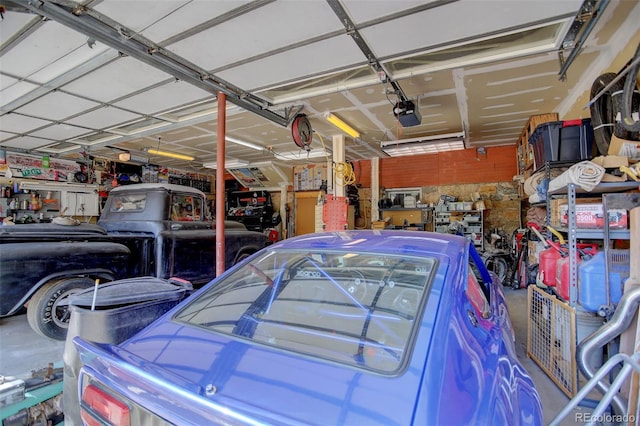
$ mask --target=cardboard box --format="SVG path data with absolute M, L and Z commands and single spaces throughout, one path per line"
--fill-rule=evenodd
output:
M 604 215 L 602 203 L 594 203 L 592 204 L 579 204 L 575 205 L 576 215 L 577 228 L 596 228 L 600 229 L 604 227 Z M 628 224 L 628 215 L 626 210 L 622 209 L 609 209 L 609 225 L 610 229 L 626 229 Z M 561 218 L 561 223 L 564 227 L 568 225 L 568 205 L 565 204 L 560 206 Z
M 528 244 L 528 248 L 529 262 L 530 265 L 534 265 L 539 263 L 539 256 L 542 251 L 545 250 L 545 243 L 541 241 L 537 241 L 529 240 L 527 244 Z
M 403 202 L 403 207 L 406 208 L 416 208 L 416 202 L 415 198 L 411 197 L 404 197 Z
M 628 158 L 631 163 L 640 161 L 640 141 L 634 141 L 626 140 L 619 138 L 614 135 L 610 142 L 608 153 L 610 155 L 615 155 L 624 156 Z
M 383 229 L 387 226 L 387 222 L 378 220 L 380 221 L 373 221 L 372 224 L 372 229 Z
M 563 221 L 563 212 L 561 209 L 562 206 L 566 206 L 564 212 L 566 215 L 568 199 L 566 198 L 554 198 L 550 200 L 550 225 L 554 227 L 559 227 L 563 226 L 562 219 Z M 589 197 L 587 198 L 577 198 L 575 202 L 577 204 L 596 204 L 601 203 L 602 197 Z
M 629 164 L 628 157 L 615 155 L 608 155 L 606 156 L 600 156 L 596 157 L 591 160 L 592 162 L 601 166 L 606 169 L 617 169 L 622 166 L 628 166 Z

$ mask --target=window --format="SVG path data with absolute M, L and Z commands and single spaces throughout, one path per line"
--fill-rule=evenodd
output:
M 110 211 L 113 212 L 138 212 L 144 210 L 147 198 L 145 194 L 130 194 L 126 195 L 119 195 L 115 196 L 111 204 Z
M 176 315 L 176 320 L 282 349 L 385 373 L 393 373 L 400 369 L 408 353 L 414 328 L 417 323 L 435 268 L 436 260 L 429 258 L 413 258 L 373 254 L 323 251 L 315 253 L 281 250 L 267 252 L 205 292 Z
M 205 220 L 204 214 L 203 201 L 200 197 L 184 194 L 173 194 L 171 206 L 171 220 L 178 221 L 201 221 Z

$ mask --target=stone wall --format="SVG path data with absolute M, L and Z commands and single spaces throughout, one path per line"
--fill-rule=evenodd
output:
M 484 221 L 484 229 L 485 235 L 489 229 L 498 228 L 504 230 L 509 236 L 515 230 L 521 227 L 521 204 L 519 194 L 519 186 L 517 182 L 500 182 L 494 183 L 450 185 L 429 186 L 422 188 L 423 202 L 436 204 L 442 195 L 449 195 L 454 196 L 461 201 L 473 201 L 479 196 L 485 203 Z
M 499 182 L 493 183 L 449 185 L 427 186 L 422 187 L 422 203 L 437 204 L 443 194 L 456 197 L 460 201 L 472 201 L 478 197 L 485 203 L 484 220 L 484 233 L 486 234 L 490 229 L 497 228 L 501 229 L 509 235 L 515 230 L 521 227 L 521 202 L 519 196 L 519 186 L 517 182 Z M 377 211 L 370 212 L 369 208 L 371 196 L 371 189 L 363 187 L 358 189 L 361 207 L 360 211 L 366 216 L 356 220 L 356 227 L 371 228 L 371 221 L 378 218 Z

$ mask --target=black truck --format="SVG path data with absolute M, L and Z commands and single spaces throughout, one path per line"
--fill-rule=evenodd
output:
M 51 223 L 0 226 L 0 318 L 20 313 L 26 305 L 28 323 L 38 334 L 55 339 L 64 340 L 68 326 L 69 316 L 68 296 L 72 294 L 100 283 L 127 278 L 150 276 L 167 279 L 175 277 L 190 281 L 194 287 L 202 286 L 216 276 L 216 231 L 206 206 L 205 194 L 194 188 L 170 184 L 133 184 L 111 189 L 97 224 L 80 223 L 68 217 L 57 217 Z M 248 230 L 244 225 L 231 221 L 225 221 L 225 268 L 229 267 L 268 245 L 271 241 L 262 233 Z

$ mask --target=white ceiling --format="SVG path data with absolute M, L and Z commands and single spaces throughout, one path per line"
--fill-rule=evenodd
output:
M 202 163 L 216 161 L 217 95 L 219 89 L 227 92 L 227 135 L 263 148 L 258 150 L 227 142 L 227 157 L 256 162 L 278 159 L 278 153 L 293 153 L 305 158 L 294 143 L 288 123 L 298 111 L 307 115 L 315 132 L 311 150 L 321 150 L 323 141 L 328 147 L 336 130 L 323 119 L 330 110 L 361 132 L 361 140 L 347 142 L 346 156 L 349 161 L 386 155 L 379 150 L 381 141 L 430 136 L 465 131 L 467 148 L 515 144 L 529 115 L 558 112 L 562 118 L 589 117 L 589 109 L 582 109 L 592 81 L 611 66 L 618 53 L 639 39 L 640 2 L 613 0 L 597 14 L 597 23 L 561 81 L 559 53 L 570 56 L 570 28 L 582 7 L 603 8 L 607 1 L 553 0 L 479 0 L 437 1 L 325 0 L 247 1 L 225 0 L 138 0 L 54 1 L 0 0 L 6 8 L 0 29 L 0 147 L 76 158 L 80 152 L 115 159 L 120 149 L 142 154 L 147 146 L 192 155 L 197 159 L 188 163 L 151 156 L 152 163 L 202 172 Z M 422 119 L 420 126 L 401 127 L 392 112 L 393 104 L 403 97 L 418 104 Z

